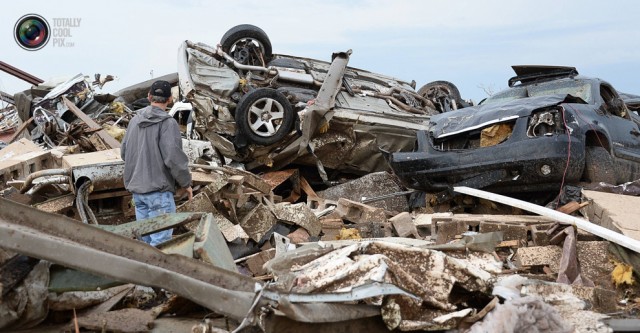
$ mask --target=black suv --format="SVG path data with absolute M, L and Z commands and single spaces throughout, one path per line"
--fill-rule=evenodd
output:
M 421 131 L 417 134 L 417 150 L 413 152 L 398 152 L 391 154 L 390 165 L 407 187 L 434 192 L 448 189 L 454 185 L 470 186 L 505 193 L 559 190 L 561 185 L 582 182 L 603 182 L 614 184 L 640 179 L 640 117 L 629 110 L 613 87 L 601 79 L 579 76 L 576 68 L 555 66 L 512 66 L 517 75 L 509 80 L 509 88 L 486 99 L 476 106 L 432 116 L 429 132 Z

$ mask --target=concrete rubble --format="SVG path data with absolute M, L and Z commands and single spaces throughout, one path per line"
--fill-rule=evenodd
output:
M 259 145 L 237 139 L 230 108 L 239 96 L 224 96 L 225 106 L 214 111 L 193 110 L 218 101 L 195 89 L 170 111 L 180 126 L 193 177 L 194 199 L 176 198 L 177 213 L 136 222 L 131 193 L 124 189 L 119 145 L 129 121 L 145 103 L 150 80 L 111 94 L 100 94 L 82 73 L 59 82 L 44 82 L 36 78 L 31 89 L 5 98 L 13 103 L 1 110 L 0 183 L 0 330 L 27 332 L 135 332 L 156 331 L 229 332 L 233 331 L 298 332 L 344 331 L 349 332 L 421 331 L 476 332 L 608 332 L 637 323 L 639 313 L 640 234 L 637 225 L 638 194 L 633 183 L 616 191 L 602 184 L 569 200 L 523 201 L 461 186 L 432 194 L 405 187 L 384 163 L 384 154 L 412 147 L 416 132 L 438 104 L 430 101 L 422 112 L 416 107 L 399 107 L 396 98 L 384 95 L 384 106 L 412 115 L 408 131 L 385 132 L 376 137 L 372 115 L 364 115 L 363 123 L 351 124 L 346 111 L 337 109 L 336 94 L 355 89 L 365 98 L 374 95 L 346 82 L 327 87 L 332 96 L 318 95 L 295 107 L 311 106 L 300 111 L 297 126 L 278 143 Z M 189 43 L 189 66 L 202 66 L 204 54 L 219 58 L 221 50 Z M 140 241 L 142 235 L 173 228 L 173 239 L 154 248 Z M 344 76 L 350 52 L 336 55 L 330 63 L 323 63 L 325 72 Z M 184 95 L 184 72 L 160 77 L 173 84 L 176 97 Z M 247 70 L 245 82 L 267 80 Z

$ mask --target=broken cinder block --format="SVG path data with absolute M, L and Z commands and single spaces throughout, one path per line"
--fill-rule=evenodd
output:
M 323 191 L 318 193 L 319 196 L 329 200 L 335 201 L 344 198 L 356 202 L 360 200 L 364 197 L 371 198 L 401 192 L 404 190 L 398 185 L 397 177 L 387 172 L 383 171 L 369 174 L 342 184 L 331 187 Z M 370 203 L 371 206 L 389 211 L 393 211 L 400 212 L 408 210 L 408 202 L 406 196 L 401 195 L 397 196 L 392 196 L 382 200 L 375 201 Z
M 239 224 L 254 241 L 259 242 L 276 223 L 276 218 L 266 206 L 262 204 L 258 204 L 242 218 Z
M 245 243 L 249 238 L 249 237 L 244 230 L 240 225 L 235 225 L 224 216 L 216 211 L 213 215 L 213 219 L 222 233 L 227 242 L 232 242 L 239 238 Z
M 316 216 L 306 204 L 302 203 L 295 204 L 283 203 L 279 203 L 274 206 L 273 211 L 277 219 L 280 221 L 291 224 L 295 224 L 302 227 L 307 230 L 310 236 L 318 236 L 321 231 L 321 224 Z
M 611 272 L 614 270 L 615 266 L 610 259 L 612 257 L 609 253 L 609 241 L 578 241 L 576 244 L 578 261 L 579 261 L 582 274 L 594 282 L 595 285 L 606 289 L 615 289 L 611 278 Z
M 205 192 L 201 192 L 194 196 L 191 201 L 188 201 L 181 205 L 176 208 L 176 212 L 193 212 L 218 213 L 214 206 L 209 197 Z M 184 226 L 190 230 L 196 230 L 197 226 L 197 221 L 195 222 L 188 223 Z
M 353 228 L 358 230 L 359 233 L 362 238 L 376 238 L 391 237 L 392 235 L 391 229 L 392 227 L 389 222 L 370 222 L 368 223 L 362 223 L 356 224 Z
M 411 236 L 417 239 L 421 238 L 420 237 L 417 230 L 416 226 L 413 221 L 411 214 L 407 212 L 403 212 L 389 219 L 395 230 L 397 235 L 400 237 L 407 237 Z
M 561 258 L 562 256 L 562 247 L 554 245 L 550 245 L 548 246 L 539 246 L 519 248 L 513 258 L 517 267 L 530 266 L 548 266 L 553 272 L 558 272 Z
M 288 234 L 287 236 L 293 244 L 297 244 L 309 242 L 310 235 L 309 234 L 304 228 L 299 228 L 294 231 Z
M 375 222 L 382 223 L 387 222 L 386 216 L 383 209 L 374 207 L 368 205 L 342 198 L 338 200 L 338 204 L 336 211 L 342 218 L 351 222 L 356 223 Z
M 528 237 L 528 233 L 530 229 L 529 225 L 517 224 L 513 224 L 490 222 L 485 222 L 487 221 L 479 223 L 479 233 L 485 233 L 499 231 L 503 231 L 503 240 L 522 240 L 527 243 Z
M 444 244 L 456 239 L 456 236 L 461 234 L 469 230 L 467 225 L 461 221 L 432 221 L 432 239 L 435 237 L 436 244 Z M 433 231 L 435 228 L 435 234 Z
M 7 181 L 26 178 L 31 173 L 53 167 L 53 162 L 50 151 L 46 151 L 27 139 L 21 139 L 0 150 L 0 185 L 5 186 Z
M 547 234 L 547 230 L 549 230 L 554 224 L 540 224 L 538 225 L 531 225 L 531 232 L 533 244 L 536 246 L 546 246 L 550 245 L 551 235 Z

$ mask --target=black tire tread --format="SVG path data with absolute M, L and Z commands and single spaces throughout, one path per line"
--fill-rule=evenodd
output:
M 429 89 L 435 86 L 446 86 L 451 92 L 456 103 L 461 104 L 463 103 L 460 92 L 456 85 L 448 81 L 439 80 L 437 81 L 433 81 L 428 83 L 423 86 L 418 90 L 418 94 L 422 96 L 426 96 L 425 95 Z
M 272 46 L 268 35 L 259 27 L 249 24 L 242 24 L 233 27 L 226 32 L 221 39 L 220 43 L 224 52 L 229 53 L 230 48 L 239 40 L 245 38 L 252 38 L 258 40 L 264 47 L 265 54 L 264 55 L 267 62 L 272 58 Z
M 598 183 L 603 182 L 608 184 L 617 185 L 614 164 L 611 156 L 607 150 L 600 146 L 591 146 L 585 148 L 585 168 L 583 176 L 584 179 L 592 183 Z

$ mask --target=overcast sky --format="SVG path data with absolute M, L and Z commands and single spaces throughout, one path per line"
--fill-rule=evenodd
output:
M 396 77 L 408 81 L 415 80 L 418 86 L 437 80 L 451 81 L 459 87 L 463 97 L 477 102 L 486 96 L 486 91 L 500 91 L 513 74 L 510 65 L 530 64 L 575 66 L 582 75 L 602 77 L 621 91 L 640 94 L 640 1 L 497 1 L 430 1 L 408 0 L 380 1 L 307 1 L 303 0 L 185 1 L 36 1 L 4 2 L 0 15 L 0 59 L 45 80 L 82 73 L 92 77 L 96 73 L 116 75 L 120 79 L 105 86 L 102 92 L 111 92 L 150 78 L 177 71 L 176 53 L 180 42 L 190 40 L 215 45 L 228 29 L 238 24 L 249 23 L 259 26 L 269 35 L 275 53 L 329 60 L 332 52 L 353 49 L 350 66 Z M 40 51 L 24 51 L 13 39 L 14 24 L 22 16 L 30 13 L 40 14 L 56 29 L 53 18 L 80 19 L 80 26 L 69 27 L 72 37 L 65 37 L 65 43 L 73 43 L 73 47 L 56 47 L 52 40 Z M 29 85 L 0 71 L 0 90 L 11 93 L 26 89 Z

